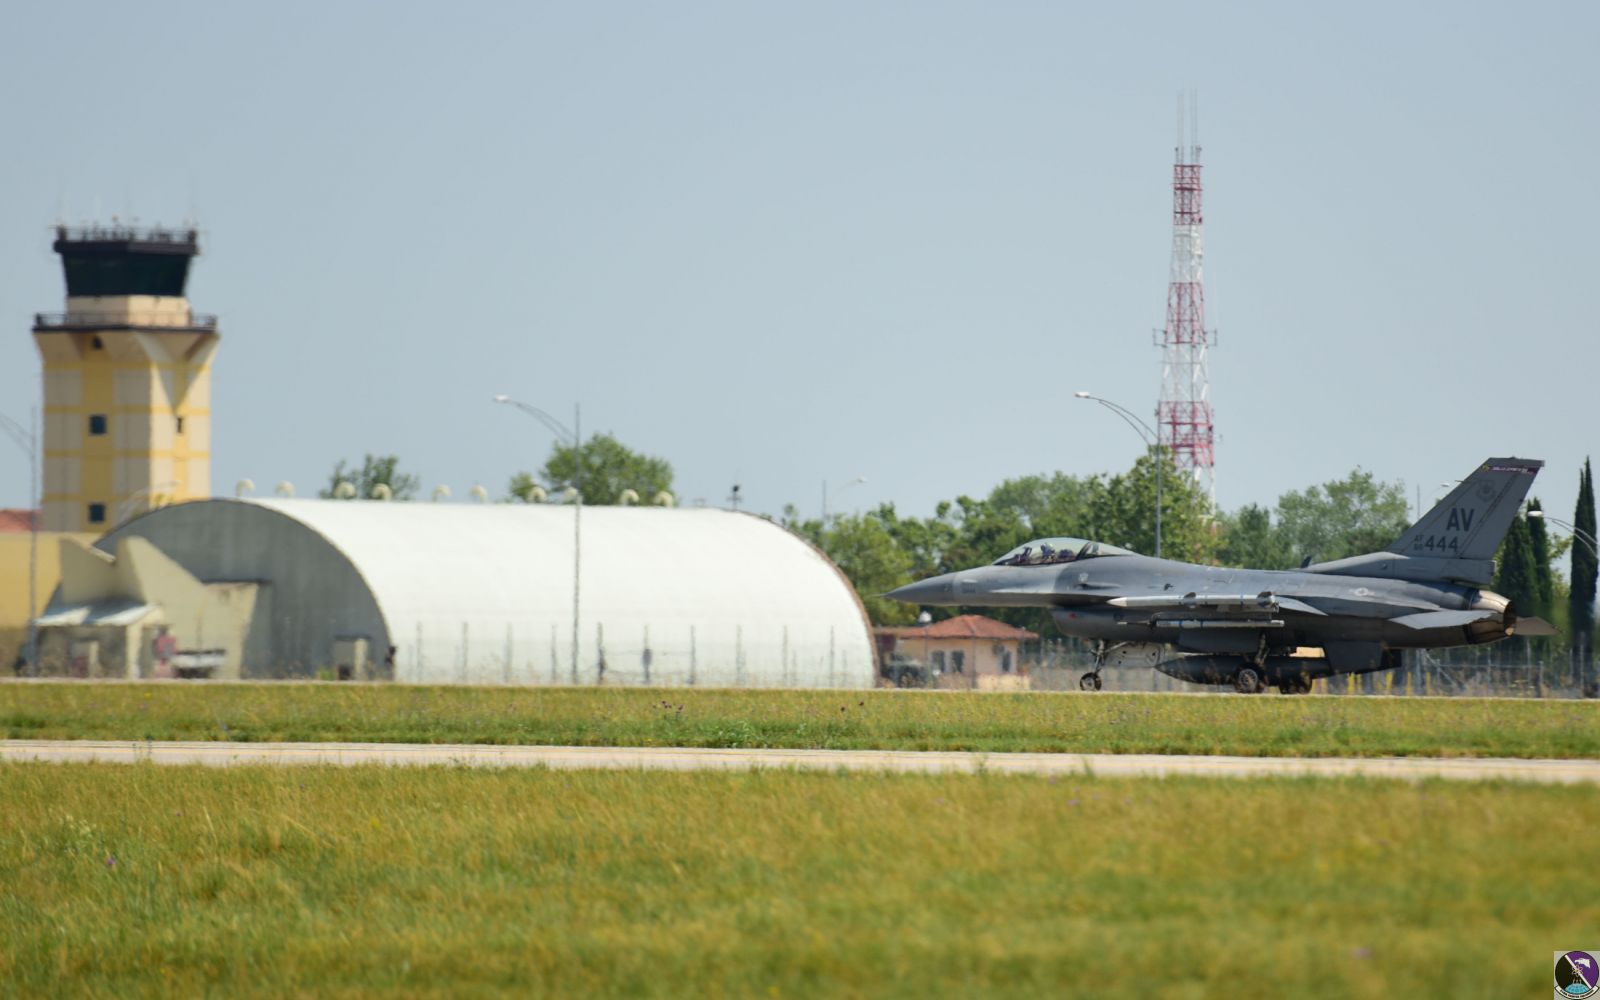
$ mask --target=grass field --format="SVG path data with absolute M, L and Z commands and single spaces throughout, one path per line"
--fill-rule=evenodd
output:
M 1224 754 L 1315 756 L 1480 756 L 1600 758 L 1600 702 L 1530 700 L 1043 693 L 989 694 L 883 691 L 855 692 L 608 688 L 485 688 L 334 684 L 0 684 L 0 738 L 327 741 L 588 745 Z
M 0 996 L 491 994 L 745 997 L 1156 994 L 1175 997 L 1532 996 L 1542 991 L 1552 950 L 1593 945 L 1600 909 L 1583 876 L 1600 864 L 1600 796 L 1585 788 L 1344 780 L 1188 781 L 758 773 L 676 774 L 363 768 L 179 768 L 144 766 L 4 764 L 0 779 Z

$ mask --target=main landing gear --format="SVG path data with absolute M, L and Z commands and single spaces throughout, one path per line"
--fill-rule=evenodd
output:
M 1266 687 L 1263 677 L 1268 653 L 1267 639 L 1264 633 L 1259 636 L 1258 647 L 1255 653 L 1246 655 L 1242 666 L 1234 676 L 1233 681 L 1236 691 L 1243 694 L 1255 694 L 1264 691 Z
M 1241 694 L 1256 694 L 1266 689 L 1258 668 L 1247 661 L 1247 665 L 1241 668 L 1234 678 L 1235 689 Z

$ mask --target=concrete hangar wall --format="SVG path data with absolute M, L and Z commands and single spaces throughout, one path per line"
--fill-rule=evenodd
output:
M 164 506 L 108 533 L 95 546 L 109 557 L 141 538 L 209 588 L 253 585 L 254 601 L 229 658 L 243 677 L 297 677 L 344 665 L 356 675 L 422 683 L 619 684 L 694 684 L 707 686 L 870 687 L 877 679 L 869 623 L 851 587 L 831 562 L 801 539 L 760 517 L 714 509 L 585 506 L 582 513 L 580 610 L 576 664 L 573 655 L 573 510 L 570 506 L 445 504 L 356 501 L 219 499 Z M 227 629 L 212 629 L 212 638 L 184 635 L 195 625 L 168 615 L 180 646 L 213 644 Z

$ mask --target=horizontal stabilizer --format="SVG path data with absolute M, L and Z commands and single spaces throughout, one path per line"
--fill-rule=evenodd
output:
M 1561 634 L 1550 622 L 1538 617 L 1518 617 L 1514 629 L 1514 634 L 1519 636 L 1532 637 L 1554 636 Z
M 1497 617 L 1499 613 L 1491 610 L 1441 610 L 1411 614 L 1392 619 L 1393 623 L 1420 630 L 1456 627 L 1462 627 L 1481 620 Z

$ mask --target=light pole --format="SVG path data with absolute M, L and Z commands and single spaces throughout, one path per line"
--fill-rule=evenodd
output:
M 574 498 L 574 544 L 571 679 L 575 686 L 579 679 L 579 632 L 581 568 L 581 518 L 582 498 L 581 411 L 578 403 L 574 403 L 574 428 L 569 430 L 558 420 L 543 410 L 503 394 L 493 396 L 494 402 L 513 406 L 538 420 L 562 442 L 573 448 L 575 468 L 573 480 Z
M 1085 391 L 1079 391 L 1074 394 L 1076 398 L 1094 401 L 1106 407 L 1123 419 L 1145 442 L 1154 455 L 1156 496 L 1154 529 L 1155 535 L 1154 556 L 1160 559 L 1162 548 L 1162 468 L 1164 462 L 1159 443 L 1159 435 L 1137 415 L 1118 404 Z
M 26 431 L 12 419 L 0 415 L 0 426 L 28 456 L 30 467 L 29 611 L 27 633 L 27 654 L 28 674 L 37 677 L 37 619 L 38 535 L 39 520 L 42 516 L 42 499 L 39 495 L 38 483 L 39 469 L 37 412 L 30 410 L 30 426 Z
M 828 502 L 829 490 L 828 483 L 825 479 L 822 483 L 822 519 L 825 525 L 828 515 Z M 841 493 L 850 488 L 867 482 L 867 476 L 859 475 L 839 488 L 834 493 Z

